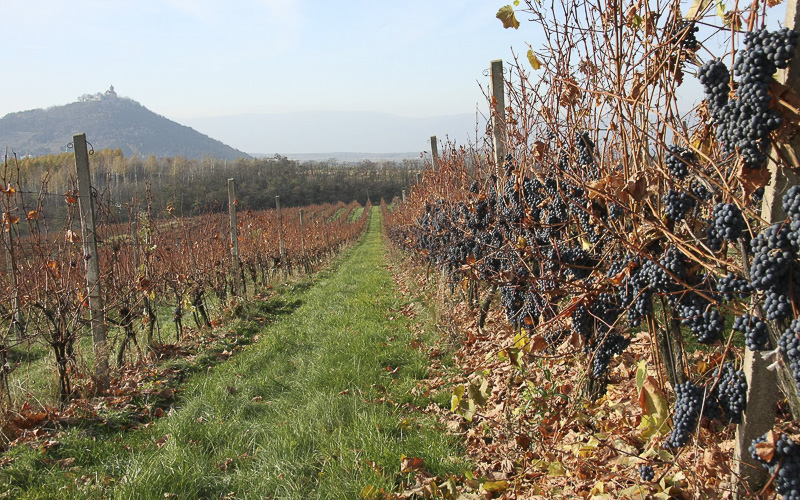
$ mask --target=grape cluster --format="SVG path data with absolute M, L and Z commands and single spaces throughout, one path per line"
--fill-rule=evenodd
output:
M 739 152 L 748 167 L 756 169 L 762 168 L 767 159 L 765 151 L 768 144 L 768 135 L 781 124 L 780 115 L 771 108 L 772 99 L 769 93 L 769 83 L 777 68 L 785 68 L 794 54 L 799 32 L 784 28 L 773 33 L 763 29 L 748 33 L 745 37 L 744 49 L 739 51 L 734 62 L 734 73 L 740 80 L 733 99 L 729 99 L 730 87 L 730 75 L 725 65 L 719 61 L 708 61 L 698 72 L 698 78 L 703 85 L 711 117 L 717 125 L 717 136 L 727 150 Z
M 699 28 L 689 21 L 680 21 L 673 30 L 672 42 L 680 45 L 684 50 L 695 51 L 701 46 L 695 35 L 699 30 Z
M 668 148 L 665 159 L 665 163 L 672 176 L 681 181 L 689 175 L 689 166 L 694 165 L 697 160 L 695 154 L 689 149 L 673 145 Z
M 522 319 L 520 313 L 524 304 L 524 292 L 520 286 L 514 285 L 505 285 L 500 287 L 500 303 L 504 310 L 508 321 L 517 328 L 519 326 Z
M 685 445 L 694 431 L 698 423 L 703 407 L 705 389 L 688 381 L 675 386 L 676 401 L 674 405 L 673 428 L 667 441 L 666 445 L 671 448 L 679 448 Z
M 611 330 L 594 345 L 589 348 L 594 351 L 592 363 L 592 376 L 596 379 L 602 379 L 607 373 L 610 361 L 613 357 L 622 353 L 630 345 L 630 338 L 627 338 Z
M 524 211 L 520 201 L 520 195 L 517 189 L 516 179 L 513 175 L 505 181 L 502 199 L 500 204 L 499 211 L 503 224 L 507 226 L 512 225 L 518 225 L 524 217 Z
M 652 282 L 658 281 L 666 284 L 663 284 L 655 289 L 660 292 L 670 292 L 679 288 L 679 281 L 684 281 L 687 277 L 686 257 L 675 247 L 670 247 L 665 252 L 659 261 L 659 266 L 653 266 L 652 271 L 653 275 Z
M 641 465 L 638 469 L 641 480 L 647 482 L 653 481 L 655 477 L 655 473 L 653 468 L 649 465 Z
M 781 281 L 788 273 L 795 258 L 789 236 L 790 227 L 782 223 L 776 223 L 766 229 L 751 240 L 751 246 L 753 253 L 753 260 L 751 264 L 750 274 L 753 285 L 758 289 L 765 290 Z
M 734 241 L 741 236 L 747 226 L 741 211 L 735 204 L 729 203 L 719 203 L 712 208 L 711 221 L 707 231 L 707 240 L 709 248 L 714 251 L 720 251 L 723 241 Z
M 753 291 L 753 285 L 746 279 L 741 278 L 733 273 L 729 273 L 729 274 L 718 279 L 716 283 L 716 291 L 720 293 L 725 300 L 730 301 L 737 297 L 743 298 Z
M 579 334 L 583 338 L 584 342 L 588 343 L 591 337 L 593 331 L 592 326 L 593 321 L 588 308 L 582 304 L 576 306 L 571 314 L 571 330 Z
M 780 351 L 785 355 L 789 362 L 789 366 L 792 372 L 798 391 L 800 395 L 800 319 L 794 319 L 780 337 L 778 344 Z
M 789 188 L 782 199 L 782 208 L 792 222 L 800 221 L 800 185 L 794 185 Z
M 756 445 L 767 442 L 767 434 L 753 440 L 749 450 L 753 459 L 759 461 L 775 478 L 774 482 L 776 492 L 780 494 L 784 500 L 800 500 L 800 445 L 783 432 L 775 445 L 774 453 L 770 461 L 765 460 L 758 454 Z
M 697 76 L 703 86 L 706 99 L 708 103 L 709 111 L 713 120 L 720 123 L 724 118 L 724 109 L 729 100 L 730 88 L 730 73 L 728 68 L 722 61 L 713 59 L 706 62 L 698 71 Z
M 665 213 L 666 217 L 676 222 L 684 219 L 689 211 L 696 205 L 696 200 L 689 194 L 685 192 L 669 189 L 667 193 L 661 198 L 665 208 Z
M 724 363 L 721 368 L 716 368 L 712 376 L 715 378 L 721 374 L 719 382 L 714 389 L 713 396 L 717 403 L 724 413 L 724 422 L 738 424 L 742 422 L 742 415 L 746 407 L 747 387 L 747 382 L 744 374 L 742 370 L 737 370 L 732 363 Z
M 690 185 L 690 190 L 691 194 L 701 202 L 709 201 L 713 196 L 712 191 L 702 182 L 697 180 L 693 180 Z
M 627 308 L 627 317 L 629 326 L 633 328 L 639 326 L 643 318 L 651 314 L 653 310 L 652 305 L 653 290 L 649 287 L 648 278 L 650 273 L 642 272 L 643 266 L 633 269 L 630 277 L 624 277 L 618 287 L 620 299 L 623 307 Z
M 789 295 L 791 271 L 797 267 L 797 245 L 798 233 L 792 229 L 792 225 L 781 222 L 771 225 L 750 241 L 753 255 L 750 271 L 750 277 L 754 288 L 765 292 L 764 307 L 767 320 L 778 320 L 787 318 L 792 314 L 791 301 Z
M 769 337 L 767 325 L 761 318 L 746 313 L 735 318 L 733 326 L 733 330 L 743 332 L 745 337 L 745 343 L 748 349 L 752 351 L 757 351 L 766 349 L 769 341 Z
M 613 202 L 609 202 L 607 209 L 608 218 L 612 219 L 617 219 L 621 218 L 624 214 L 624 210 L 621 205 Z
M 577 154 L 577 164 L 583 166 L 594 164 L 593 153 L 595 145 L 591 139 L 588 132 L 584 132 L 582 133 L 576 134 L 575 147 Z
M 724 329 L 724 319 L 716 308 L 703 296 L 695 292 L 687 292 L 676 302 L 675 311 L 682 324 L 687 325 L 700 343 L 709 344 L 714 342 L 720 338 Z

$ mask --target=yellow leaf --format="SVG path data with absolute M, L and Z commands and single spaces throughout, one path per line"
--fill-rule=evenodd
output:
M 477 406 L 483 406 L 486 402 L 491 394 L 491 391 L 488 386 L 488 380 L 482 376 L 478 376 L 471 380 L 469 385 L 468 392 L 470 399 L 474 401 Z
M 541 63 L 535 54 L 532 49 L 529 49 L 527 53 L 527 57 L 531 65 L 534 70 L 539 70 L 541 67 Z
M 637 369 L 636 376 L 636 383 L 637 391 L 641 392 L 643 386 L 647 376 L 647 364 L 646 360 L 642 360 L 639 364 Z
M 712 0 L 695 0 L 686 15 L 686 20 L 696 20 L 701 18 L 703 14 L 711 4 Z
M 461 403 L 465 390 L 466 390 L 464 386 L 458 386 L 454 388 L 452 397 L 451 398 L 451 412 L 457 412 L 458 408 Z
M 516 18 L 513 8 L 510 4 L 499 9 L 496 16 L 503 23 L 503 27 L 507 29 L 510 28 L 519 29 L 520 24 Z
M 505 480 L 501 480 L 499 481 L 488 481 L 482 484 L 482 489 L 487 492 L 494 493 L 501 493 L 505 491 L 508 487 L 508 482 Z
M 360 497 L 366 500 L 370 500 L 380 498 L 380 491 L 374 485 L 367 484 L 360 493 Z
M 548 466 L 548 476 L 562 476 L 566 475 L 566 471 L 561 463 L 556 461 L 557 462 L 551 462 Z
M 666 429 L 665 423 L 669 417 L 669 404 L 665 396 L 657 386 L 655 379 L 651 376 L 647 376 L 639 393 L 639 402 L 643 412 L 641 423 L 639 427 L 642 432 L 643 437 L 648 438 L 658 432 L 663 433 Z

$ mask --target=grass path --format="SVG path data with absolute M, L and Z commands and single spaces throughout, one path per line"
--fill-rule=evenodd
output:
M 75 457 L 69 468 L 43 465 L 41 458 L 30 458 L 37 479 L 17 477 L 0 469 L 0 486 L 10 487 L 14 498 L 112 497 L 117 498 L 357 498 L 366 485 L 392 490 L 406 477 L 399 472 L 402 455 L 423 458 L 426 469 L 440 476 L 465 470 L 458 445 L 425 416 L 404 410 L 402 404 L 409 401 L 424 407 L 429 401 L 410 395 L 416 380 L 426 375 L 428 360 L 423 353 L 407 347 L 412 337 L 405 318 L 396 312 L 401 306 L 386 267 L 379 211 L 374 209 L 368 233 L 336 266 L 316 276 L 311 286 L 302 286 L 285 295 L 283 304 L 295 310 L 258 332 L 260 340 L 228 361 L 189 379 L 172 415 L 158 420 L 149 429 L 98 438 L 73 430 L 60 437 L 61 445 L 48 452 L 51 461 Z M 265 303 L 248 307 L 275 307 Z

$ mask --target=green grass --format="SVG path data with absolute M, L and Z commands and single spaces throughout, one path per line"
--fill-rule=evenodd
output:
M 407 478 L 399 473 L 402 455 L 424 459 L 426 470 L 438 475 L 459 474 L 468 468 L 458 444 L 427 416 L 404 409 L 404 402 L 425 406 L 430 401 L 410 393 L 417 379 L 426 375 L 429 362 L 424 354 L 407 346 L 413 336 L 404 317 L 395 311 L 404 305 L 398 301 L 389 272 L 385 268 L 378 210 L 374 210 L 369 230 L 363 241 L 345 255 L 336 266 L 315 276 L 312 282 L 286 289 L 279 299 L 294 310 L 264 328 L 244 317 L 234 328 L 257 330 L 260 340 L 229 360 L 190 377 L 170 416 L 156 421 L 150 428 L 132 432 L 76 428 L 66 430 L 57 437 L 59 444 L 45 452 L 20 445 L 6 454 L 16 459 L 0 470 L 0 488 L 8 491 L 9 498 L 173 498 L 285 498 L 357 498 L 366 484 L 391 491 Z M 264 316 L 277 306 L 272 302 L 247 304 L 245 317 Z M 52 462 L 74 458 L 73 463 Z

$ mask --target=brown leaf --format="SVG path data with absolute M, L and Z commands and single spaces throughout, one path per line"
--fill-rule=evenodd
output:
M 653 11 L 648 11 L 643 17 L 645 35 L 648 37 L 654 36 L 657 32 L 657 26 L 658 14 Z
M 635 100 L 642 94 L 646 87 L 646 83 L 642 74 L 637 72 L 633 76 L 633 82 L 630 93 L 630 97 Z
M 228 458 L 223 462 L 215 464 L 215 465 L 219 470 L 223 472 L 227 472 L 228 467 L 234 463 L 234 461 L 232 458 Z
M 544 160 L 546 152 L 548 148 L 546 143 L 537 140 L 534 143 L 532 154 L 535 161 L 540 162 Z
M 82 240 L 79 234 L 72 230 L 66 230 L 65 233 L 65 238 L 67 242 L 72 243 L 78 243 Z
M 749 199 L 753 192 L 760 188 L 765 186 L 769 183 L 770 177 L 770 173 L 767 168 L 753 169 L 745 165 L 744 161 L 738 161 L 738 176 L 743 189 L 744 199 Z
M 576 81 L 572 79 L 568 79 L 564 81 L 564 88 L 561 93 L 559 97 L 559 103 L 564 106 L 576 104 L 582 95 L 582 92 Z
M 157 439 L 154 444 L 160 449 L 161 448 L 165 445 L 170 438 L 171 436 L 167 434 Z
M 706 449 L 703 455 L 703 463 L 705 467 L 712 469 L 717 469 L 723 466 L 725 461 L 725 457 L 722 452 L 718 449 Z
M 785 142 L 798 131 L 798 123 L 800 123 L 800 97 L 792 88 L 780 83 L 773 81 L 770 85 L 769 89 L 773 98 L 773 102 L 779 113 L 783 119 L 781 125 L 778 130 L 773 133 L 773 136 L 777 142 Z
M 424 460 L 420 458 L 414 457 L 403 457 L 401 461 L 401 474 L 405 474 L 409 472 L 423 469 L 424 465 Z
M 767 462 L 771 462 L 774 457 L 776 449 L 777 436 L 774 431 L 770 430 L 767 434 L 765 442 L 759 443 L 755 445 L 756 453 L 763 461 Z
M 646 197 L 648 184 L 646 176 L 643 172 L 638 172 L 631 177 L 627 182 L 624 188 L 624 192 L 636 201 L 640 201 Z
M 533 352 L 539 352 L 547 348 L 548 344 L 546 340 L 543 335 L 533 335 L 530 340 L 530 350 Z

